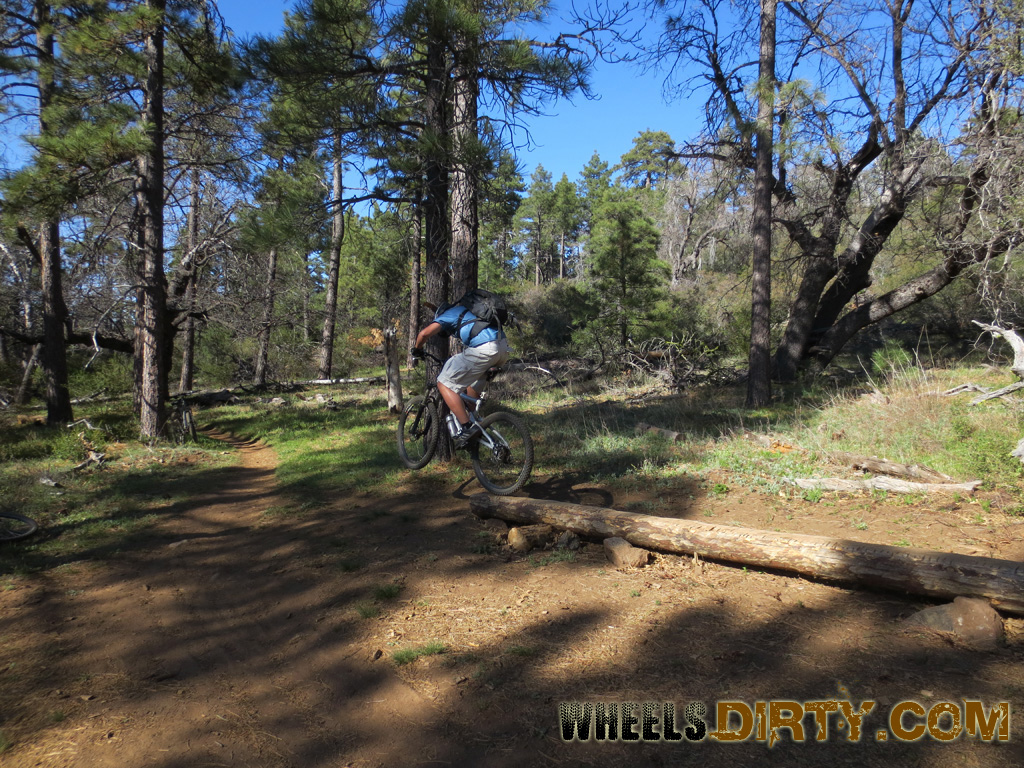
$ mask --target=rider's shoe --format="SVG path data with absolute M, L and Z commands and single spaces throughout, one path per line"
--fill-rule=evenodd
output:
M 464 449 L 470 446 L 470 444 L 479 438 L 479 433 L 475 424 L 469 424 L 462 427 L 459 433 L 453 437 L 454 446 L 458 450 Z

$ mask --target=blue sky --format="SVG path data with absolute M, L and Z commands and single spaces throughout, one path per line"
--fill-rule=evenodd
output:
M 526 182 L 539 164 L 544 166 L 556 183 L 563 173 L 574 182 L 595 151 L 612 167 L 631 146 L 633 139 L 641 132 L 649 129 L 666 131 L 677 142 L 692 136 L 698 128 L 696 120 L 704 113 L 700 102 L 665 104 L 661 92 L 661 77 L 642 74 L 628 65 L 600 64 L 592 76 L 593 91 L 599 98 L 591 102 L 578 95 L 572 102 L 549 103 L 543 108 L 546 115 L 529 118 L 527 123 L 534 146 L 516 151 Z M 281 29 L 283 15 L 292 5 L 291 0 L 219 0 L 218 6 L 228 26 L 242 39 L 255 34 L 273 35 Z M 527 137 L 518 134 L 516 143 L 522 145 Z

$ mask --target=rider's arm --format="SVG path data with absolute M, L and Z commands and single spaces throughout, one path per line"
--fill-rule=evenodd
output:
M 441 323 L 436 322 L 432 322 L 421 330 L 418 335 L 416 340 L 415 347 L 418 348 L 422 346 L 426 339 L 439 333 L 442 329 Z

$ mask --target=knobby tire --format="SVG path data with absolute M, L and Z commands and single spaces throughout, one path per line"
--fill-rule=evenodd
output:
M 499 446 L 494 450 L 482 439 L 476 442 L 470 451 L 475 475 L 482 486 L 488 491 L 496 495 L 509 495 L 522 489 L 529 478 L 532 468 L 534 456 L 532 440 L 528 430 L 520 418 L 509 413 L 497 412 L 482 420 L 481 427 Z
M 425 466 L 432 458 L 437 448 L 439 423 L 435 405 L 422 396 L 418 396 L 409 400 L 398 419 L 397 440 L 399 456 L 405 466 L 410 469 L 419 469 Z
M 36 532 L 38 525 L 36 521 L 30 518 L 15 513 L 7 512 L 0 512 L 0 541 L 16 541 L 27 537 Z

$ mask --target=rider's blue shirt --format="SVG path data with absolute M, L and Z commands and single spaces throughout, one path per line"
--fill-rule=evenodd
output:
M 474 314 L 461 305 L 455 305 L 443 311 L 439 311 L 435 316 L 434 321 L 441 324 L 443 331 L 448 335 L 457 335 L 460 341 L 467 347 L 477 347 L 502 338 L 504 334 L 499 329 L 489 325 L 473 336 L 473 327 L 477 319 Z

